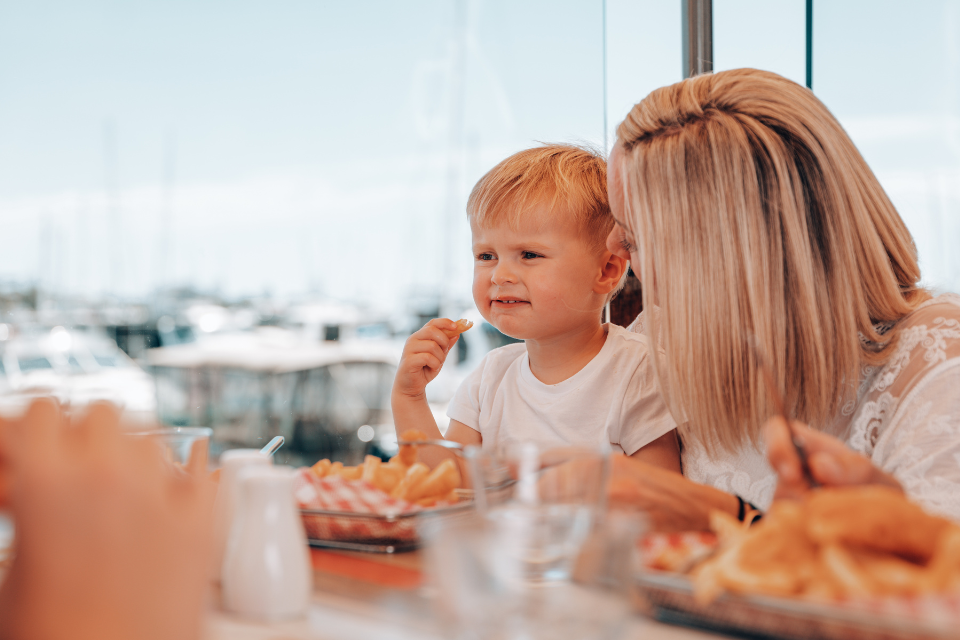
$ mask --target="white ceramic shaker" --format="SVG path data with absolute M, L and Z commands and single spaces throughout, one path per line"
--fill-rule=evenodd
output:
M 222 589 L 223 603 L 226 610 L 248 617 L 264 620 L 277 620 L 294 618 L 306 615 L 312 584 L 312 574 L 306 537 L 293 495 L 294 471 L 288 467 L 251 466 L 240 471 L 238 501 L 223 568 Z
M 236 449 L 224 452 L 220 457 L 221 471 L 219 486 L 214 506 L 214 520 L 213 524 L 214 546 L 212 557 L 211 576 L 214 582 L 220 582 L 225 552 L 235 512 L 238 488 L 238 474 L 241 469 L 251 465 L 260 466 L 272 466 L 272 457 L 264 454 L 256 449 Z

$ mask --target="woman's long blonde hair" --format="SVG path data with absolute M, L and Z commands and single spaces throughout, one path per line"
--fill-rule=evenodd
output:
M 754 339 L 770 365 L 791 416 L 821 428 L 830 428 L 840 409 L 855 394 L 862 365 L 885 362 L 897 337 L 897 322 L 929 296 L 918 284 L 920 274 L 912 237 L 875 177 L 839 123 L 811 91 L 772 72 L 743 69 L 698 76 L 653 92 L 632 109 L 617 131 L 623 162 L 610 169 L 622 172 L 627 225 L 637 238 L 645 307 L 661 306 L 659 329 L 666 358 L 658 370 L 659 381 L 674 415 L 711 451 L 718 445 L 729 451 L 759 440 L 759 428 L 774 410 L 749 343 Z

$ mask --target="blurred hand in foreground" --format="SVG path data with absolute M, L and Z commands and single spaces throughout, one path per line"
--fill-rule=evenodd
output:
M 869 459 L 850 449 L 838 439 L 810 428 L 801 422 L 793 421 L 792 426 L 806 453 L 808 466 L 812 477 L 823 486 L 841 486 L 875 484 L 889 486 L 902 490 L 901 485 L 893 476 L 877 468 Z M 763 428 L 767 447 L 767 455 L 771 465 L 778 475 L 778 483 L 775 498 L 798 498 L 810 488 L 804 475 L 800 458 L 791 438 L 790 429 L 782 418 L 776 417 L 770 419 Z
M 75 424 L 68 424 L 54 400 L 36 400 L 19 421 L 0 421 L 0 453 L 8 479 L 8 506 L 16 524 L 15 559 L 0 590 L 0 639 L 191 640 L 199 637 L 206 596 L 210 523 L 215 487 L 206 474 L 206 443 L 196 444 L 185 474 L 168 464 L 154 441 L 122 436 L 116 409 L 106 404 L 95 405 Z

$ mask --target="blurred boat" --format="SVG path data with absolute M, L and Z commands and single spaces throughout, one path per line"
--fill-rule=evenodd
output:
M 213 333 L 191 343 L 149 350 L 146 355 L 157 386 L 158 413 L 162 422 L 173 425 L 200 425 L 213 427 L 215 448 L 258 447 L 276 435 L 283 436 L 290 445 L 285 450 L 308 458 L 330 457 L 355 463 L 370 448 L 361 428 L 390 421 L 390 392 L 401 350 L 396 342 L 382 340 L 318 341 L 279 327 L 259 327 L 252 331 Z
M 122 408 L 128 420 L 148 422 L 155 420 L 156 402 L 153 380 L 108 337 L 95 331 L 69 330 L 63 327 L 55 327 L 50 330 L 36 330 L 28 331 L 0 343 L 0 393 L 8 403 L 38 395 L 50 395 L 73 407 L 80 407 L 97 400 L 108 400 Z

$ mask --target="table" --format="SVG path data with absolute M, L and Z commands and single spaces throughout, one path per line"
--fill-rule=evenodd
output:
M 302 620 L 277 623 L 260 623 L 244 620 L 219 610 L 219 592 L 214 592 L 206 623 L 205 640 L 361 640 L 369 638 L 379 640 L 443 640 L 432 615 L 429 587 L 424 584 L 420 552 L 386 555 L 318 549 L 310 549 L 314 572 L 314 590 L 309 614 Z M 716 640 L 716 635 L 684 628 L 666 625 L 644 618 L 638 614 L 628 624 L 622 640 Z M 571 601 L 576 603 L 579 594 L 571 593 Z M 569 586 L 573 591 L 581 587 Z

